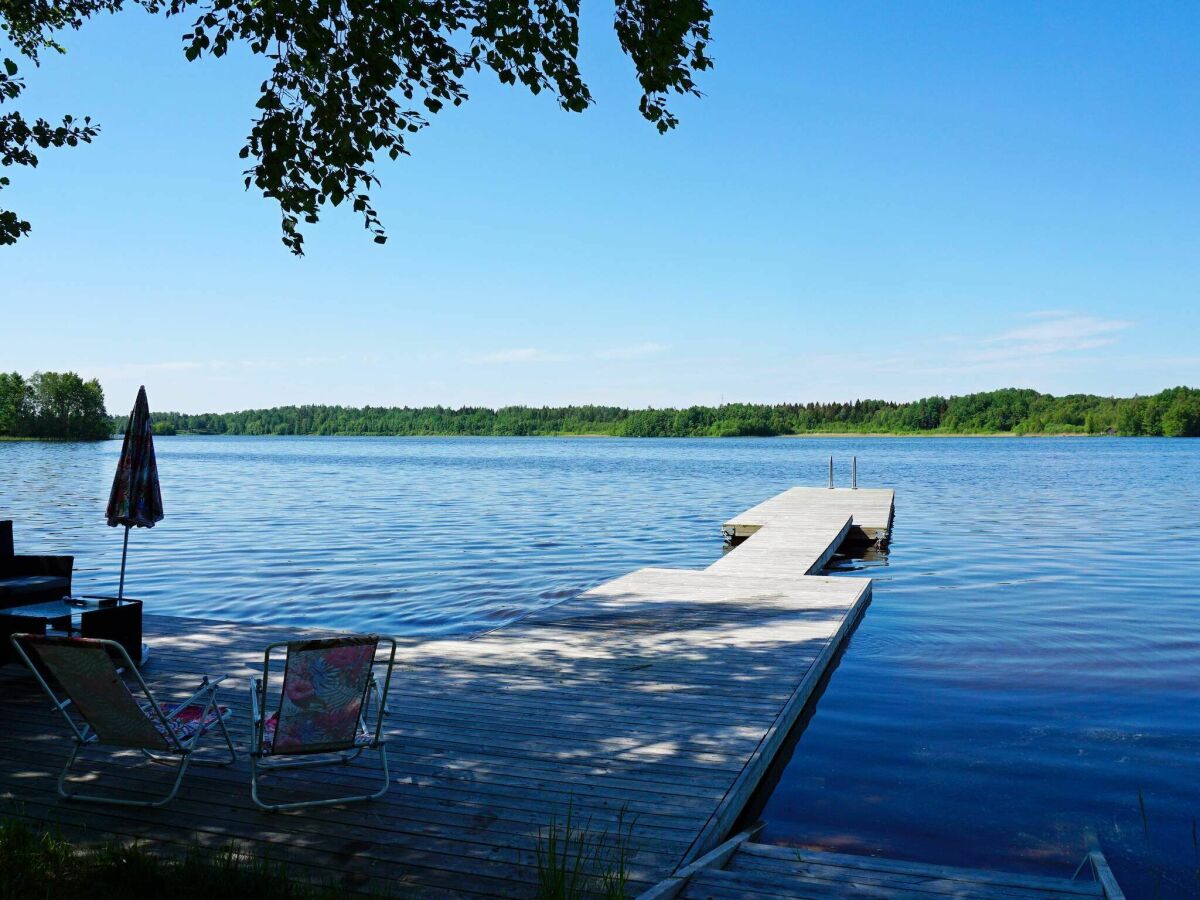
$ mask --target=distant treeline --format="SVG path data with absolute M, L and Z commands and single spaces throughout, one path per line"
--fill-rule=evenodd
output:
M 948 398 L 932 397 L 909 403 L 866 400 L 844 403 L 776 404 L 731 404 L 714 407 L 633 410 L 603 406 L 485 408 L 293 406 L 219 414 L 153 413 L 158 434 L 261 435 L 461 435 L 498 436 L 588 434 L 637 437 L 764 436 L 830 432 L 909 434 L 926 433 L 1098 434 L 1200 436 L 1200 390 L 1179 387 L 1151 396 L 1120 399 L 1085 395 L 1052 396 L 1025 389 L 1007 389 Z M 114 432 L 123 428 L 124 419 L 113 419 Z
M 84 381 L 75 373 L 38 372 L 27 379 L 16 373 L 0 373 L 0 437 L 75 440 L 98 440 L 110 437 L 114 430 L 111 420 L 106 411 L 103 390 L 97 380 Z M 124 420 L 118 430 L 123 430 Z

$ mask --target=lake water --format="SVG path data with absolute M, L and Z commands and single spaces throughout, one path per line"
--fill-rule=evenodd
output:
M 874 597 L 764 808 L 765 840 L 946 863 L 1067 874 L 1097 839 L 1130 896 L 1200 896 L 1200 857 L 1194 832 L 1200 799 L 1200 441 L 1141 439 L 760 439 L 739 440 L 178 438 L 157 441 L 166 521 L 131 534 L 127 590 L 157 612 L 413 634 L 463 633 L 494 626 L 644 565 L 703 567 L 721 554 L 721 521 L 794 484 L 824 484 L 826 457 L 836 455 L 843 485 L 851 454 L 858 454 L 860 484 L 898 490 L 894 538 L 885 557 L 837 564 L 848 577 L 876 577 Z M 76 593 L 115 591 L 120 558 L 121 531 L 103 526 L 103 511 L 120 442 L 85 445 L 0 442 L 0 518 L 15 518 L 18 551 L 74 553 Z

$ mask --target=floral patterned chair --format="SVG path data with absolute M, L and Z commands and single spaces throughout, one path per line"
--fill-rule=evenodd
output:
M 272 811 L 339 804 L 378 798 L 386 792 L 389 782 L 386 747 L 382 732 L 387 696 L 395 660 L 396 643 L 392 638 L 373 635 L 350 635 L 276 643 L 265 648 L 262 677 L 251 686 L 252 733 L 250 754 L 252 800 L 261 808 Z M 367 751 L 378 752 L 382 768 L 382 785 L 374 793 L 310 800 L 269 803 L 260 798 L 260 780 L 281 770 L 349 763 Z M 286 651 L 283 674 L 277 696 L 271 688 L 272 652 Z M 381 690 L 375 677 L 376 661 L 387 665 Z M 381 645 L 391 645 L 385 661 L 378 652 Z M 377 708 L 372 716 L 370 705 L 373 699 Z
M 231 710 L 217 704 L 216 693 L 224 675 L 212 680 L 206 676 L 191 697 L 179 704 L 158 703 L 122 644 L 105 639 L 22 633 L 12 635 L 11 642 L 20 658 L 25 662 L 67 723 L 75 743 L 58 779 L 58 793 L 68 799 L 132 806 L 160 807 L 174 799 L 190 763 L 228 765 L 237 759 L 226 725 Z M 69 772 L 84 748 L 94 746 L 116 749 L 137 749 L 154 762 L 176 765 L 176 777 L 167 795 L 155 801 L 81 793 L 68 787 Z M 211 729 L 219 730 L 228 748 L 228 760 L 210 761 L 196 758 L 199 740 Z M 61 700 L 46 678 L 48 674 L 67 696 Z M 137 696 L 121 676 L 129 672 L 137 688 Z M 82 722 L 71 715 L 72 709 Z

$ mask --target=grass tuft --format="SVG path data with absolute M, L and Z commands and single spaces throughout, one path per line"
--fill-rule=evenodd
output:
M 572 900 L 599 895 L 607 900 L 624 900 L 628 895 L 628 865 L 631 852 L 631 834 L 635 818 L 628 817 L 624 807 L 619 811 L 615 830 L 593 831 L 590 818 L 581 826 L 575 821 L 573 805 L 569 803 L 563 824 L 553 819 L 548 828 L 539 830 L 536 852 L 539 900 Z

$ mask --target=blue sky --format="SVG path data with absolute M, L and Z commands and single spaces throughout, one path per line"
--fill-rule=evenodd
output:
M 0 369 L 72 369 L 101 379 L 113 411 L 124 411 L 143 382 L 156 409 L 227 410 L 284 403 L 405 404 L 610 403 L 633 405 L 908 398 L 1017 385 L 1053 392 L 1144 393 L 1200 378 L 1200 3 L 904 3 L 714 2 L 714 70 L 702 76 L 703 99 L 676 102 L 682 126 L 664 138 L 636 114 L 637 83 L 611 32 L 607 0 L 586 0 L 581 64 L 598 104 L 580 116 L 479 75 L 463 108 L 444 112 L 411 143 L 412 158 L 380 164 L 376 200 L 391 240 L 378 248 L 348 209 L 331 210 L 307 235 L 308 256 L 297 261 L 279 244 L 277 208 L 242 188 L 240 150 L 265 66 L 250 56 L 186 63 L 177 40 L 187 23 L 129 11 L 64 36 L 70 53 L 31 72 L 19 108 L 31 114 L 91 114 L 105 129 L 93 146 L 45 153 L 37 171 L 16 170 L 0 201 L 33 221 L 33 236 L 0 252 Z

